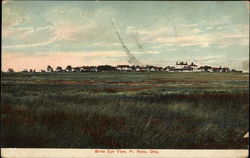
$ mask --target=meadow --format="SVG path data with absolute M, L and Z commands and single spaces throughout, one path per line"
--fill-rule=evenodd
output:
M 197 73 L 137 72 L 98 72 L 96 73 L 2 73 L 1 84 L 1 147 L 7 148 L 11 147 L 32 148 L 102 148 L 177 149 L 244 149 L 248 148 L 248 140 L 242 138 L 249 129 L 249 73 Z

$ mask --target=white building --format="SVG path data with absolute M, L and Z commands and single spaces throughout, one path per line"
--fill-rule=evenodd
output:
M 175 68 L 177 69 L 181 69 L 189 65 L 188 64 L 187 62 L 176 62 L 176 64 Z
M 116 69 L 120 71 L 132 71 L 132 67 L 128 65 L 117 65 Z
M 198 66 L 192 62 L 189 66 L 192 70 L 193 71 L 198 72 L 199 70 L 198 71 Z

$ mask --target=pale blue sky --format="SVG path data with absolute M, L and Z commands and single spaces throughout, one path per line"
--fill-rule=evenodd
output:
M 219 1 L 215 2 L 203 1 L 192 2 L 160 1 L 153 2 L 139 1 L 105 1 L 103 2 L 97 1 L 8 1 L 3 4 L 2 19 L 2 65 L 3 71 L 11 67 L 17 70 L 21 70 L 27 68 L 45 69 L 47 65 L 57 66 L 60 65 L 64 67 L 68 65 L 74 66 L 108 64 L 114 65 L 119 64 L 128 64 L 126 54 L 121 45 L 115 33 L 114 27 L 112 26 L 111 19 L 113 19 L 124 42 L 132 53 L 143 65 L 150 64 L 160 66 L 174 65 L 176 61 L 183 61 L 194 62 L 199 65 L 226 66 L 237 69 L 242 69 L 248 72 L 249 54 L 249 3 L 246 1 L 235 2 L 231 1 Z

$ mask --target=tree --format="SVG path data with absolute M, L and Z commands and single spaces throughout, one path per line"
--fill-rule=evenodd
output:
M 58 66 L 56 69 L 56 72 L 61 72 L 62 71 L 62 67 Z
M 14 71 L 11 67 L 10 69 L 9 67 L 8 72 L 13 73 L 14 73 Z
M 102 65 L 97 67 L 97 71 L 103 72 L 110 71 L 115 71 L 116 69 L 116 68 L 110 65 Z
M 134 65 L 132 65 L 132 71 L 136 71 L 136 66 Z
M 73 70 L 73 72 L 80 72 L 80 67 L 74 67 Z
M 66 68 L 67 73 L 68 72 L 71 72 L 72 70 L 72 66 L 70 65 L 69 64 Z
M 207 71 L 213 68 L 210 66 L 205 66 L 203 67 L 205 71 Z
M 53 68 L 49 65 L 47 67 L 47 72 L 54 72 Z

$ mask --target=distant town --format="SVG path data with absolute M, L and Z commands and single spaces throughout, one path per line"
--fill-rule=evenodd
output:
M 46 70 L 43 70 L 37 71 L 34 69 L 25 69 L 21 72 L 27 72 L 25 73 L 32 72 L 82 72 L 111 72 L 115 71 L 128 72 L 237 72 L 241 73 L 243 72 L 238 70 L 227 68 L 229 67 L 221 67 L 223 66 L 217 67 L 209 66 L 207 65 L 203 66 L 199 66 L 192 62 L 191 63 L 185 62 L 176 62 L 175 66 L 170 66 L 162 67 L 150 65 L 143 66 L 127 65 L 121 65 L 113 66 L 109 65 L 89 66 L 83 66 L 73 67 L 69 64 L 64 70 L 61 66 L 57 66 L 55 69 L 49 65 L 47 66 Z M 15 72 L 12 68 L 8 68 L 8 72 Z

